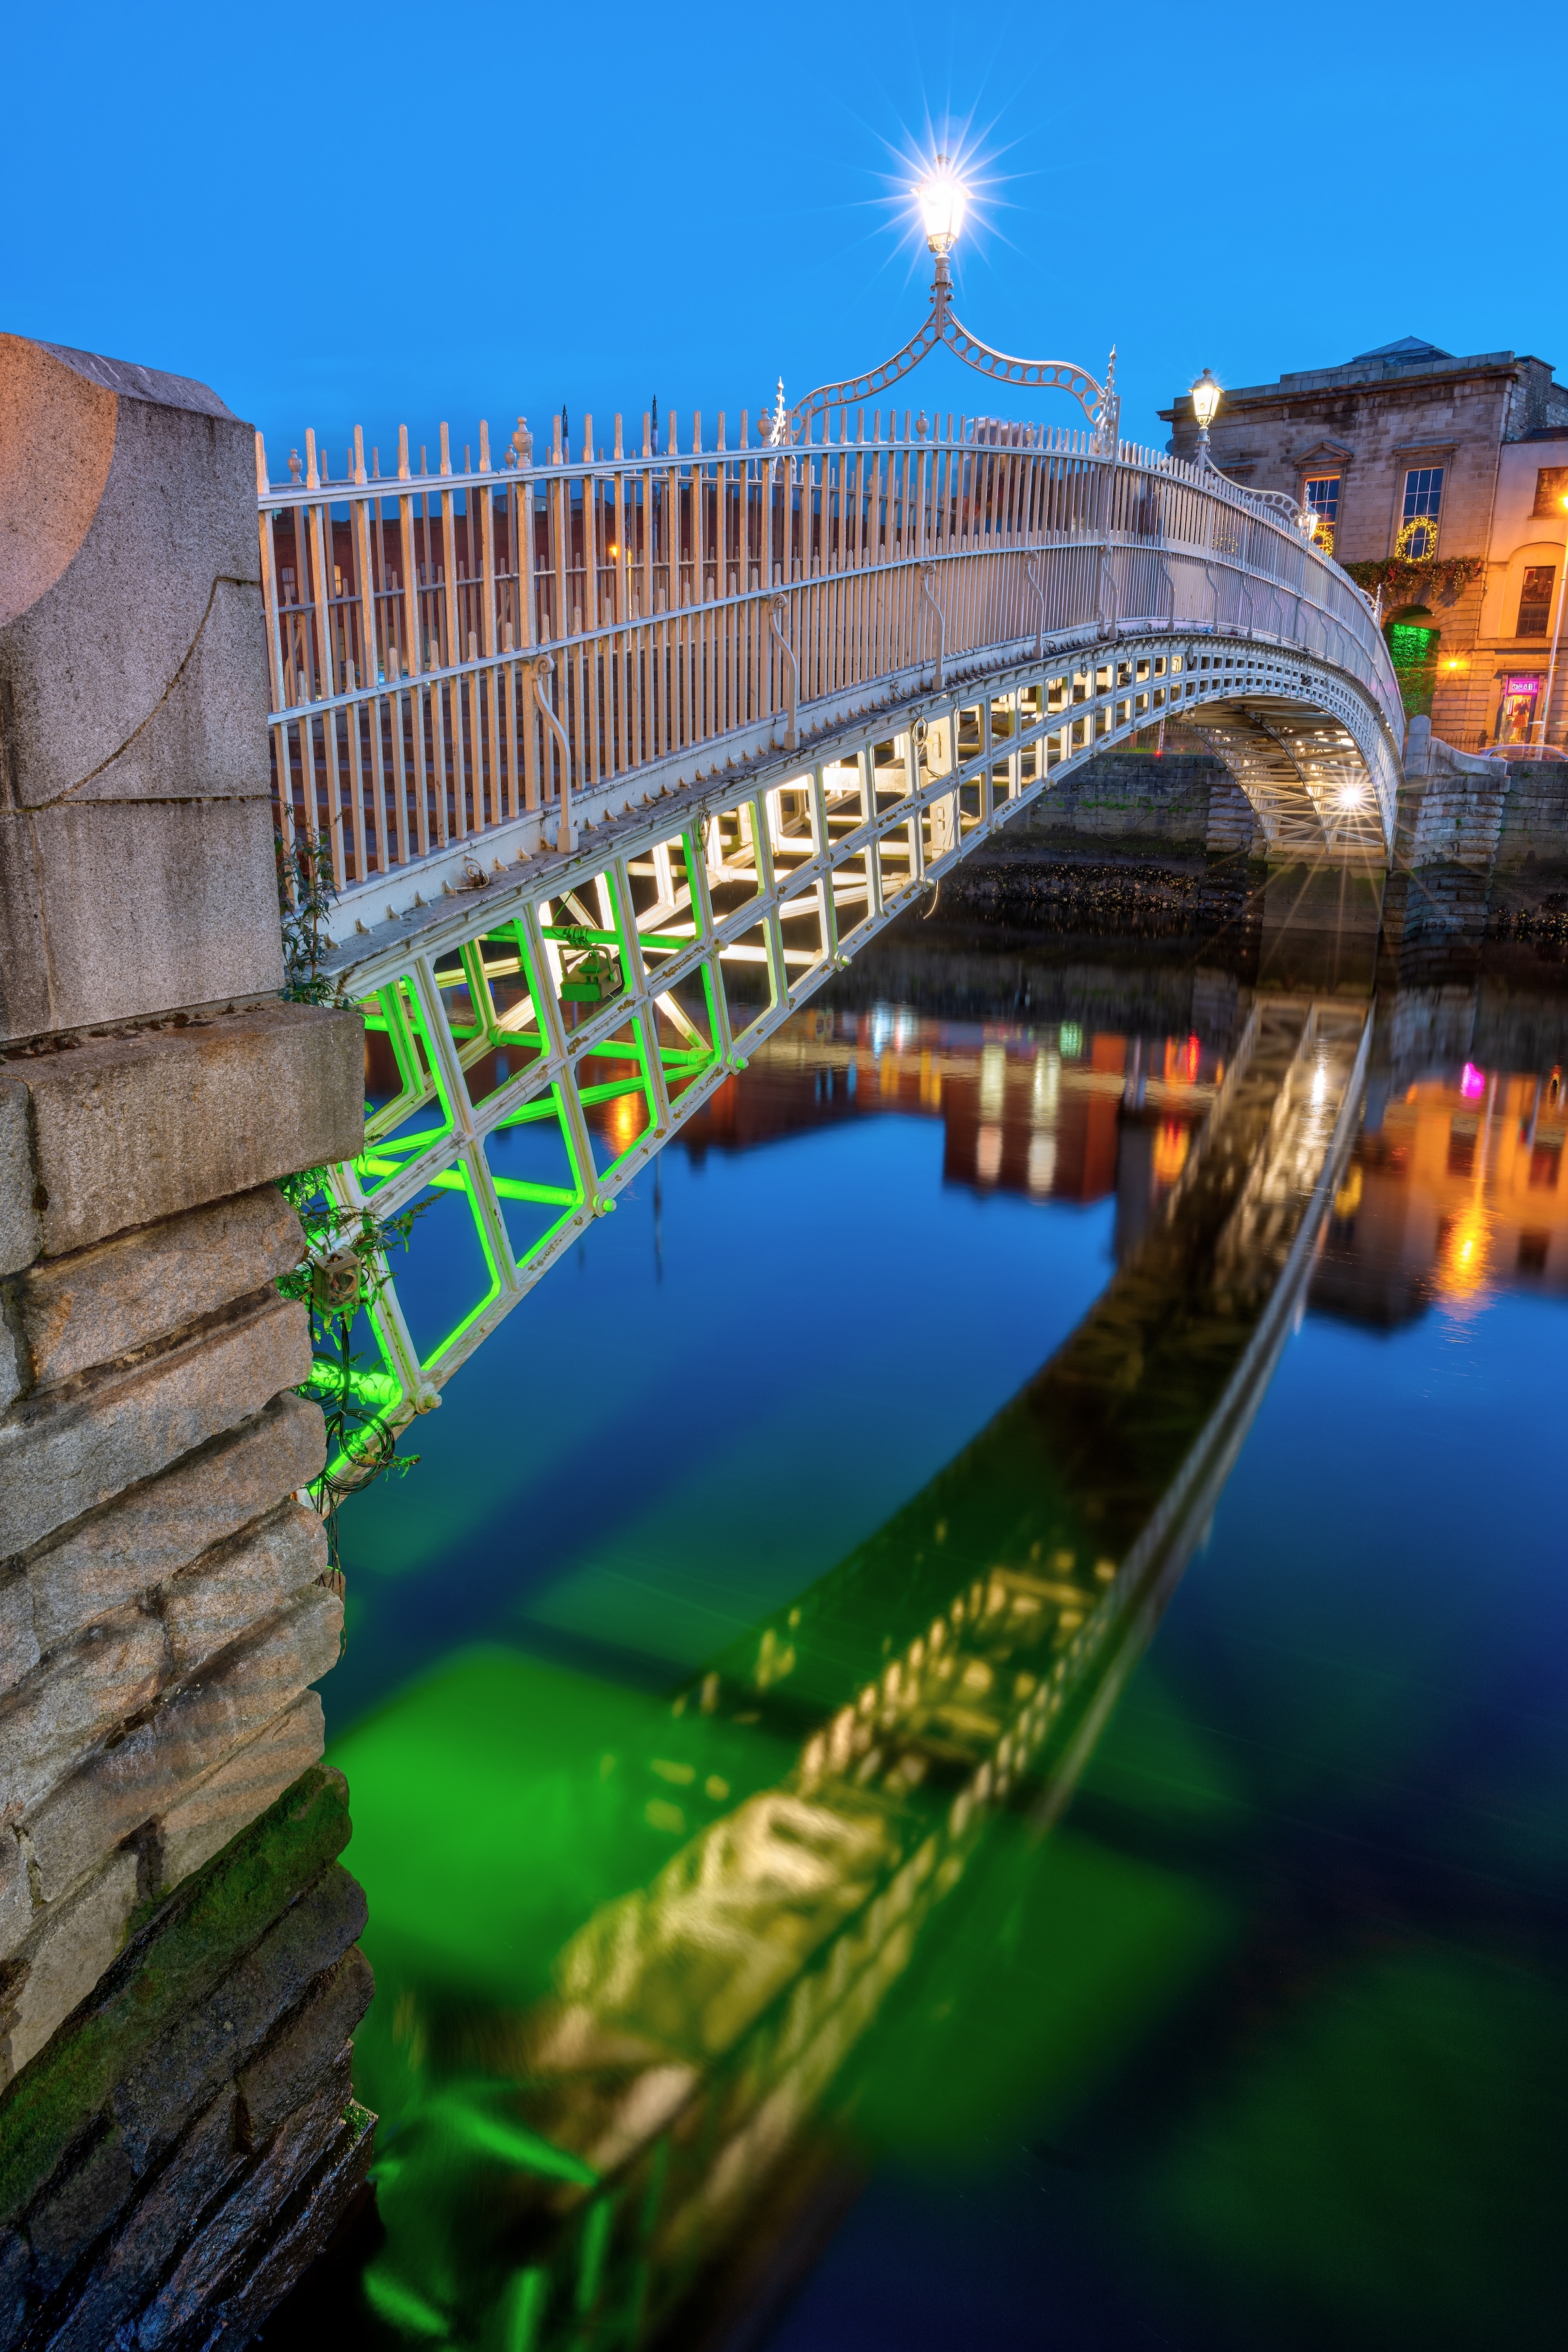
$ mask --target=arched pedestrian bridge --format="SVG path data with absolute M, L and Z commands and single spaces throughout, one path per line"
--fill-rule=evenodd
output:
M 1076 765 L 1172 718 L 1211 728 L 1280 857 L 1384 864 L 1393 836 L 1403 721 L 1398 688 L 1372 606 L 1280 507 L 1214 473 L 1087 433 L 825 407 L 706 436 L 700 415 L 629 452 L 617 417 L 609 453 L 555 446 L 541 465 L 521 425 L 500 467 L 481 427 L 478 463 L 414 467 L 405 434 L 392 476 L 357 436 L 345 479 L 330 479 L 312 438 L 277 489 L 258 453 L 279 821 L 286 837 L 326 837 L 338 894 L 328 976 L 366 1011 L 373 1044 L 368 1151 L 334 1178 L 344 1202 L 390 1214 L 433 1185 L 466 1197 L 484 1275 L 447 1330 L 414 1337 L 390 1288 L 376 1308 L 390 1416 L 415 1410 L 759 1038 L 931 885 Z

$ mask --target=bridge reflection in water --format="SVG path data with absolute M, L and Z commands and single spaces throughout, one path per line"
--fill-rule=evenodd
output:
M 1005 1809 L 1044 1829 L 1056 1815 L 1212 1509 L 1300 1304 L 1355 1128 L 1371 1028 L 1363 1004 L 1258 997 L 1218 1060 L 1174 1040 L 1153 1085 L 1206 1094 L 1209 1117 L 1101 1297 L 1041 1371 L 930 1485 L 828 1576 L 718 1658 L 665 1711 L 571 1725 L 572 1749 L 605 1743 L 595 1775 L 605 1798 L 684 1843 L 650 1882 L 597 1903 L 582 1792 L 542 1786 L 529 1822 L 510 1824 L 514 1867 L 552 1870 L 591 1914 L 558 1951 L 548 1985 L 521 2003 L 413 1966 L 405 1984 L 383 1982 L 375 2095 L 386 2108 L 379 2199 L 388 2239 L 366 2282 L 381 2316 L 408 2336 L 514 2346 L 634 2346 L 695 2301 L 740 2239 L 755 2239 L 811 2116 L 911 1959 L 931 1915 L 954 1900 Z M 999 1117 L 1023 1092 L 992 1040 L 971 1051 L 968 1083 Z M 931 1108 L 942 1039 L 928 1024 L 904 1045 Z M 650 1747 L 648 1781 L 629 1788 L 624 1751 L 633 1720 Z M 1116 1082 L 1134 1104 L 1152 1081 L 1141 1066 Z
M 1224 1054 L 1192 1033 L 1151 1043 L 1109 1032 L 1086 1034 L 1080 1023 L 1059 1024 L 1054 1041 L 999 1024 L 976 1046 L 973 1025 L 921 1021 L 910 1010 L 882 1005 L 863 1013 L 814 1012 L 795 1016 L 757 1052 L 745 1085 L 729 1082 L 693 1121 L 683 1140 L 689 1152 L 759 1144 L 773 1136 L 884 1112 L 940 1117 L 944 1128 L 943 1181 L 1037 1199 L 1097 1200 L 1122 1181 L 1139 1187 L 1126 1212 L 1140 1228 L 1148 1205 L 1179 1175 L 1225 1067 Z M 1126 1149 L 1129 1118 L 1149 1135 L 1148 1153 Z

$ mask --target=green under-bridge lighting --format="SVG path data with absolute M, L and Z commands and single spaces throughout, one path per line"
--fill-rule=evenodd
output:
M 392 1410 L 401 1402 L 404 1392 L 401 1381 L 391 1371 L 354 1369 L 346 1374 L 346 1388 L 354 1401 L 381 1414 Z M 315 1359 L 306 1388 L 317 1397 L 341 1398 L 345 1388 L 345 1375 L 342 1365 L 332 1359 Z

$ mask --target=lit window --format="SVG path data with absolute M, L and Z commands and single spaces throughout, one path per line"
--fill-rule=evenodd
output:
M 1405 479 L 1399 551 L 1415 561 L 1424 560 L 1436 555 L 1445 468 L 1438 467 L 1408 469 Z
M 1521 637 L 1547 635 L 1549 628 L 1555 566 L 1540 566 L 1526 569 L 1523 575 L 1516 633 Z
M 1316 536 L 1317 544 L 1329 553 L 1332 552 L 1337 523 L 1342 477 L 1337 474 L 1306 478 L 1304 485 L 1304 504 L 1320 518 Z
M 1561 500 L 1568 489 L 1568 467 L 1538 468 L 1535 499 L 1531 511 L 1533 516 L 1548 516 L 1559 520 L 1562 511 Z
M 1542 681 L 1538 675 L 1526 674 L 1505 677 L 1499 711 L 1496 740 L 1508 744 L 1528 744 L 1533 731 Z

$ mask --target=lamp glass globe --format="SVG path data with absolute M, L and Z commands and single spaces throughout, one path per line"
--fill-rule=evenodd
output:
M 941 257 L 951 252 L 962 229 L 969 195 L 947 157 L 938 154 L 933 160 L 932 169 L 917 190 L 929 250 Z

